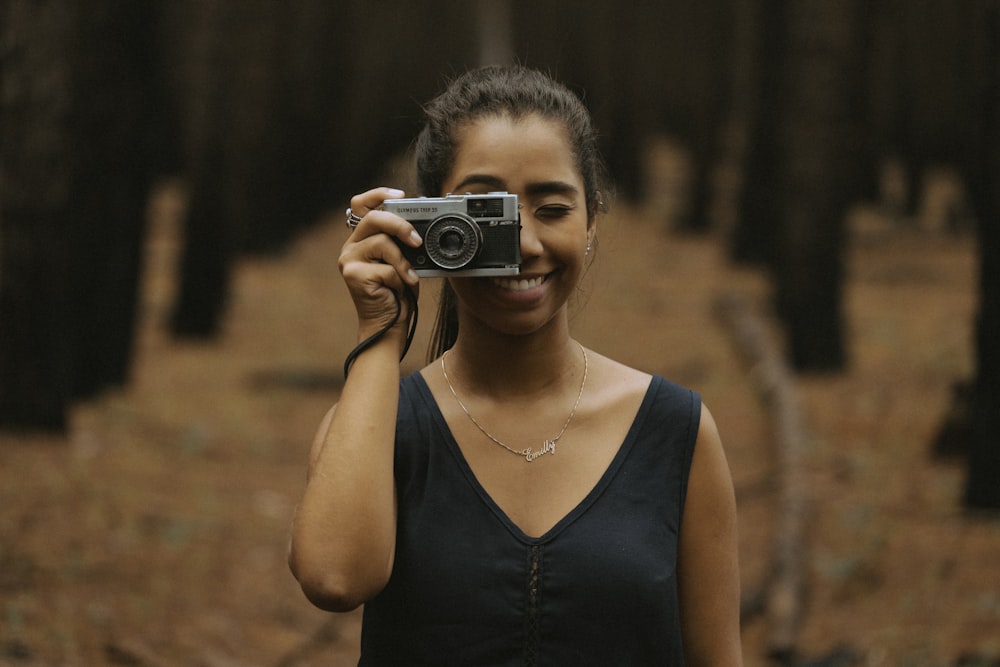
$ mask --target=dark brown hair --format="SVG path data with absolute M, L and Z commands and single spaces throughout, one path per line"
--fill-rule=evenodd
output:
M 609 191 L 605 166 L 600 154 L 597 135 L 589 112 L 580 98 L 567 87 L 542 72 L 522 66 L 490 66 L 472 70 L 454 79 L 446 89 L 424 107 L 425 124 L 415 143 L 417 185 L 422 194 L 429 196 L 441 196 L 444 181 L 454 165 L 456 150 L 456 130 L 471 122 L 486 117 L 506 117 L 517 120 L 533 114 L 560 123 L 567 129 L 578 168 L 584 184 L 588 219 L 592 220 L 604 206 L 604 197 Z M 428 351 L 428 361 L 433 360 L 454 345 L 458 332 L 456 296 L 446 281 L 442 288 L 437 316 Z

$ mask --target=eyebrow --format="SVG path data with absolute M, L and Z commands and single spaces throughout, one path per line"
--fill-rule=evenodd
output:
M 578 188 L 572 184 L 561 181 L 549 181 L 530 184 L 526 187 L 525 195 L 539 195 L 552 194 L 573 195 L 578 194 Z
M 506 190 L 506 185 L 504 181 L 494 176 L 478 174 L 473 174 L 466 177 L 454 187 L 454 194 L 460 193 L 462 188 L 472 185 L 482 185 L 487 187 L 492 191 L 501 191 Z
M 529 184 L 525 189 L 525 196 L 551 194 L 578 194 L 578 188 L 570 183 L 556 180 Z M 483 185 L 494 191 L 501 191 L 506 190 L 506 182 L 494 176 L 481 174 L 473 174 L 466 177 L 454 187 L 457 192 L 462 188 L 472 185 Z

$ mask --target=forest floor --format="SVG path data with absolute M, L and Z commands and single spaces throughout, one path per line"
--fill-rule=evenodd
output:
M 133 378 L 127 387 L 76 407 L 68 436 L 0 435 L 0 665 L 292 666 L 356 664 L 360 614 L 329 615 L 306 602 L 286 566 L 287 527 L 303 485 L 306 456 L 314 430 L 340 389 L 342 356 L 352 345 L 354 316 L 334 261 L 346 233 L 339 217 L 312 230 L 279 259 L 248 259 L 238 264 L 226 327 L 218 339 L 205 343 L 175 342 L 164 331 L 174 292 L 180 198 L 168 188 L 155 201 Z M 836 375 L 796 378 L 807 438 L 801 477 L 810 500 L 802 559 L 808 593 L 796 641 L 802 664 L 833 655 L 825 664 L 915 667 L 1000 664 L 1000 519 L 962 511 L 964 464 L 930 457 L 932 441 L 951 403 L 952 386 L 972 373 L 976 268 L 973 238 L 857 225 L 848 246 L 845 306 L 851 369 Z M 767 282 L 754 272 L 731 266 L 717 239 L 669 234 L 645 212 L 623 205 L 603 223 L 598 259 L 586 279 L 586 296 L 573 320 L 575 335 L 590 347 L 699 390 L 719 422 L 738 492 L 744 588 L 758 591 L 771 567 L 778 512 L 772 424 L 750 368 L 715 310 L 721 297 L 737 293 L 767 316 Z M 746 665 L 766 665 L 772 630 L 766 615 L 754 615 L 743 624 Z M 419 366 L 434 303 L 433 289 L 421 296 L 423 322 L 404 370 Z

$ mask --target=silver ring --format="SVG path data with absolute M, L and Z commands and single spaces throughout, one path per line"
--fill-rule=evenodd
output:
M 355 229 L 361 221 L 362 217 L 354 213 L 349 206 L 346 210 L 346 215 L 347 217 L 346 224 L 349 229 Z

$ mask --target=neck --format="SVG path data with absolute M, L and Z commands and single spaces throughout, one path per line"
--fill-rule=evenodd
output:
M 583 359 L 579 344 L 572 340 L 566 328 L 554 327 L 552 331 L 519 336 L 501 334 L 494 332 L 484 335 L 461 328 L 459 336 L 447 359 L 449 373 L 458 377 L 465 391 L 495 397 L 515 396 L 525 399 L 548 393 L 563 383 L 577 384 L 582 373 Z

